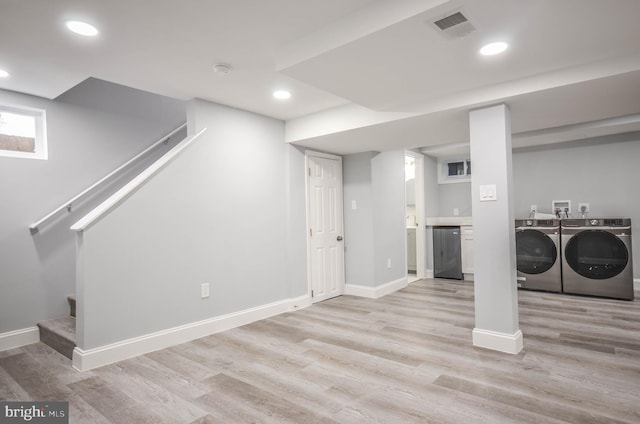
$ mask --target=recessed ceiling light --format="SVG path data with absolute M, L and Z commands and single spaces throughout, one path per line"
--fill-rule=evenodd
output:
M 291 93 L 289 91 L 283 90 L 278 90 L 273 92 L 273 97 L 280 100 L 285 100 L 290 98 L 291 97 Z
M 5 70 L 1 69 L 0 70 L 0 78 L 6 78 L 10 76 L 9 72 Z
M 85 36 L 97 36 L 98 32 L 97 28 L 87 23 L 79 21 L 66 21 L 66 25 L 69 30 L 77 34 Z
M 499 54 L 503 52 L 508 48 L 508 44 L 505 42 L 494 42 L 488 44 L 484 46 L 480 49 L 480 54 L 485 55 L 494 55 Z

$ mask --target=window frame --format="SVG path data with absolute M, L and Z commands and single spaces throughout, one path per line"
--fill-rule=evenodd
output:
M 446 157 L 442 157 L 438 159 L 438 176 L 437 174 L 438 184 L 459 183 L 471 181 L 471 165 L 469 156 L 450 156 Z M 449 175 L 449 165 L 454 163 L 462 163 L 464 171 L 463 175 Z
M 0 112 L 5 112 L 20 115 L 33 117 L 35 120 L 35 135 L 34 152 L 25 152 L 0 149 L 0 157 L 21 158 L 44 160 L 48 160 L 48 149 L 46 123 L 46 111 L 43 109 L 0 103 Z

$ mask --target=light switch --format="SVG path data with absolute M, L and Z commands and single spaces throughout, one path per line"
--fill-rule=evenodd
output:
M 351 208 L 352 210 L 356 210 L 357 208 L 357 204 L 356 200 L 352 200 L 351 203 Z
M 496 191 L 497 193 L 496 185 L 494 184 L 492 185 L 481 185 L 479 186 L 480 196 L 480 201 L 495 201 L 497 200 L 497 196 Z

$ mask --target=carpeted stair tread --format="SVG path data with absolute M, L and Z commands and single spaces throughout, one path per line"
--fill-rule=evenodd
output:
M 40 330 L 40 341 L 46 344 L 68 358 L 72 360 L 72 354 L 76 344 L 76 321 L 75 317 L 69 316 L 64 317 L 43 321 L 42 321 L 37 324 Z

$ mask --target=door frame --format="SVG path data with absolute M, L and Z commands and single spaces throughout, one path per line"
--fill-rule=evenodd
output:
M 424 154 L 409 150 L 405 150 L 403 155 L 415 158 L 415 183 L 416 225 L 416 279 L 422 279 L 426 278 L 426 229 L 425 196 L 424 173 Z M 405 232 L 405 246 L 407 246 L 406 231 Z M 406 211 L 406 190 L 405 192 L 405 213 Z M 408 251 L 405 251 L 405 258 L 408 258 Z M 408 270 L 406 274 L 408 279 Z
M 310 158 L 314 157 L 328 159 L 337 160 L 342 170 L 342 157 L 337 155 L 330 154 L 311 150 L 305 150 L 305 191 L 306 227 L 307 271 L 307 279 L 308 295 L 311 303 L 315 303 L 312 294 L 312 283 L 311 266 L 312 260 L 311 256 L 312 252 L 311 243 L 311 233 L 310 192 L 309 188 L 310 182 Z M 342 254 L 343 258 L 342 262 L 343 266 L 341 271 L 343 276 L 343 284 L 340 290 L 340 295 L 344 294 L 346 284 L 346 280 L 344 258 L 345 249 L 343 244 Z M 342 202 L 343 206 L 338 212 L 341 218 L 342 224 L 342 232 L 344 235 L 344 197 Z M 342 196 L 344 196 L 343 174 L 341 171 L 340 176 L 340 185 L 342 189 Z

